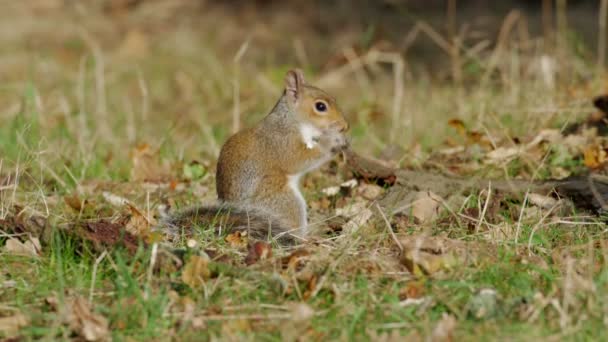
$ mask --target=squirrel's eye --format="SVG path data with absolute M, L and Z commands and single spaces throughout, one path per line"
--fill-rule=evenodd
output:
M 327 111 L 327 104 L 323 101 L 319 101 L 315 102 L 315 107 L 316 111 L 323 113 Z

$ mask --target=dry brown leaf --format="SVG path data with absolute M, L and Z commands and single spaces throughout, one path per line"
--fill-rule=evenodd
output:
M 0 334 L 6 337 L 12 337 L 18 334 L 19 330 L 29 324 L 29 318 L 24 315 L 20 313 L 18 313 L 11 316 L 5 317 L 0 317 Z
M 374 200 L 378 198 L 384 191 L 384 189 L 378 185 L 374 184 L 362 183 L 359 187 L 356 192 L 357 194 L 367 200 Z
M 459 119 L 451 119 L 448 121 L 448 125 L 456 130 L 460 136 L 465 137 L 466 137 L 467 134 L 466 133 L 467 131 L 463 121 Z
M 76 298 L 69 300 L 67 304 L 66 320 L 69 325 L 71 330 L 75 332 L 87 341 L 100 341 L 109 340 L 110 338 L 109 324 L 106 318 L 96 313 L 94 313 L 89 303 L 82 297 L 76 297 Z
M 284 267 L 289 269 L 298 270 L 302 268 L 310 255 L 309 251 L 305 249 L 297 249 L 287 256 L 281 259 L 281 263 Z
M 77 212 L 81 212 L 83 209 L 88 203 L 88 202 L 85 198 L 84 200 L 79 197 L 78 194 L 74 194 L 70 196 L 66 196 L 63 198 L 65 203 L 71 208 Z
M 125 227 L 126 231 L 136 236 L 144 237 L 148 237 L 150 234 L 150 228 L 154 223 L 146 217 L 143 213 L 130 203 L 126 203 L 131 215 Z
M 592 145 L 587 147 L 584 151 L 584 165 L 592 169 L 597 169 L 601 167 L 607 160 L 607 154 L 605 150 L 600 146 L 596 145 Z
M 403 248 L 401 255 L 401 261 L 411 273 L 418 276 L 435 274 L 439 271 L 452 269 L 456 265 L 476 262 L 482 254 L 486 258 L 486 250 L 482 244 L 476 244 L 468 243 L 463 241 L 450 239 L 438 236 L 411 235 L 399 239 L 400 243 Z M 490 259 L 488 255 L 487 259 Z
M 210 271 L 208 267 L 209 262 L 209 258 L 206 254 L 202 253 L 201 255 L 194 255 L 190 257 L 188 261 L 184 267 L 181 278 L 182 278 L 182 281 L 193 289 L 197 289 L 201 287 L 210 276 L 211 275 Z
M 416 276 L 431 275 L 437 273 L 438 271 L 452 268 L 457 263 L 457 259 L 450 253 L 438 255 L 420 250 L 406 250 L 402 256 L 402 262 L 411 273 Z
M 248 253 L 245 259 L 246 265 L 251 265 L 255 263 L 260 260 L 265 260 L 272 257 L 272 248 L 268 243 L 260 241 L 256 241 L 255 243 L 249 245 L 248 249 Z
M 246 247 L 248 243 L 248 239 L 247 232 L 245 231 L 238 231 L 231 233 L 226 236 L 225 240 L 231 247 L 236 248 L 244 248 Z
M 18 239 L 14 238 L 10 238 L 6 240 L 6 244 L 4 248 L 4 251 L 10 254 L 28 256 L 34 257 L 38 257 L 41 250 L 41 247 L 39 239 L 35 237 L 31 237 L 26 242 L 22 242 Z
M 401 300 L 422 298 L 425 294 L 425 289 L 423 283 L 419 281 L 409 281 L 399 292 L 399 299 Z
M 422 191 L 416 193 L 412 205 L 412 209 L 411 213 L 418 223 L 423 224 L 428 223 L 434 221 L 438 217 L 440 209 L 442 208 L 443 199 L 439 196 L 432 192 L 428 191 Z

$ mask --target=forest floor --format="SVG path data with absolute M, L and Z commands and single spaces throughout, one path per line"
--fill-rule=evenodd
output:
M 498 21 L 499 35 L 481 34 L 475 27 L 446 33 L 444 29 L 421 20 L 396 43 L 374 27 L 346 26 L 332 34 L 310 26 L 301 11 L 269 13 L 245 6 L 235 15 L 233 7 L 184 1 L 93 1 L 86 4 L 48 0 L 3 4 L 0 21 L 0 335 L 7 340 L 55 339 L 104 340 L 404 340 L 602 340 L 608 320 L 608 233 L 603 219 L 560 197 L 524 191 L 519 195 L 497 191 L 489 181 L 485 188 L 450 195 L 429 193 L 423 183 L 404 207 L 390 208 L 385 199 L 394 187 L 360 178 L 340 157 L 302 180 L 314 231 L 309 241 L 290 249 L 274 243 L 250 241 L 245 234 L 218 234 L 204 229 L 193 239 L 170 244 L 150 229 L 162 214 L 215 199 L 214 164 L 223 141 L 236 129 L 258 121 L 281 95 L 284 71 L 300 65 L 311 83 L 332 93 L 349 116 L 353 149 L 385 166 L 471 179 L 540 180 L 606 172 L 608 145 L 605 113 L 593 106 L 593 98 L 608 91 L 608 83 L 592 52 L 563 26 L 541 37 L 529 33 L 525 15 L 515 11 Z M 409 51 L 422 41 L 434 47 L 431 63 L 412 58 Z

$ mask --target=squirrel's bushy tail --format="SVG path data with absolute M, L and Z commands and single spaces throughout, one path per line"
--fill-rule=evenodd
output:
M 179 212 L 161 220 L 157 229 L 169 235 L 170 238 L 175 239 L 182 237 L 189 237 L 195 235 L 197 230 L 214 229 L 216 233 L 220 234 L 231 233 L 237 231 L 246 231 L 251 238 L 263 240 L 274 239 L 283 244 L 295 244 L 295 237 L 290 233 L 295 231 L 283 224 L 281 220 L 273 215 L 255 207 L 247 207 L 235 206 L 228 204 L 218 204 L 193 207 Z

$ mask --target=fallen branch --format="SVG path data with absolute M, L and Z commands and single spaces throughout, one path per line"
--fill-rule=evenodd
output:
M 456 194 L 465 194 L 477 192 L 488 187 L 490 181 L 494 190 L 513 195 L 522 196 L 527 192 L 570 199 L 577 208 L 588 210 L 596 214 L 601 214 L 603 210 L 608 209 L 608 177 L 596 175 L 589 175 L 573 176 L 557 180 L 532 181 L 526 180 L 494 180 L 474 178 L 458 178 L 427 171 L 396 169 L 385 166 L 381 162 L 360 156 L 354 150 L 348 149 L 345 152 L 348 167 L 352 169 L 356 176 L 367 181 L 392 186 L 380 203 L 383 208 L 396 208 L 404 205 L 403 201 L 407 199 L 410 192 L 430 191 L 444 198 Z

